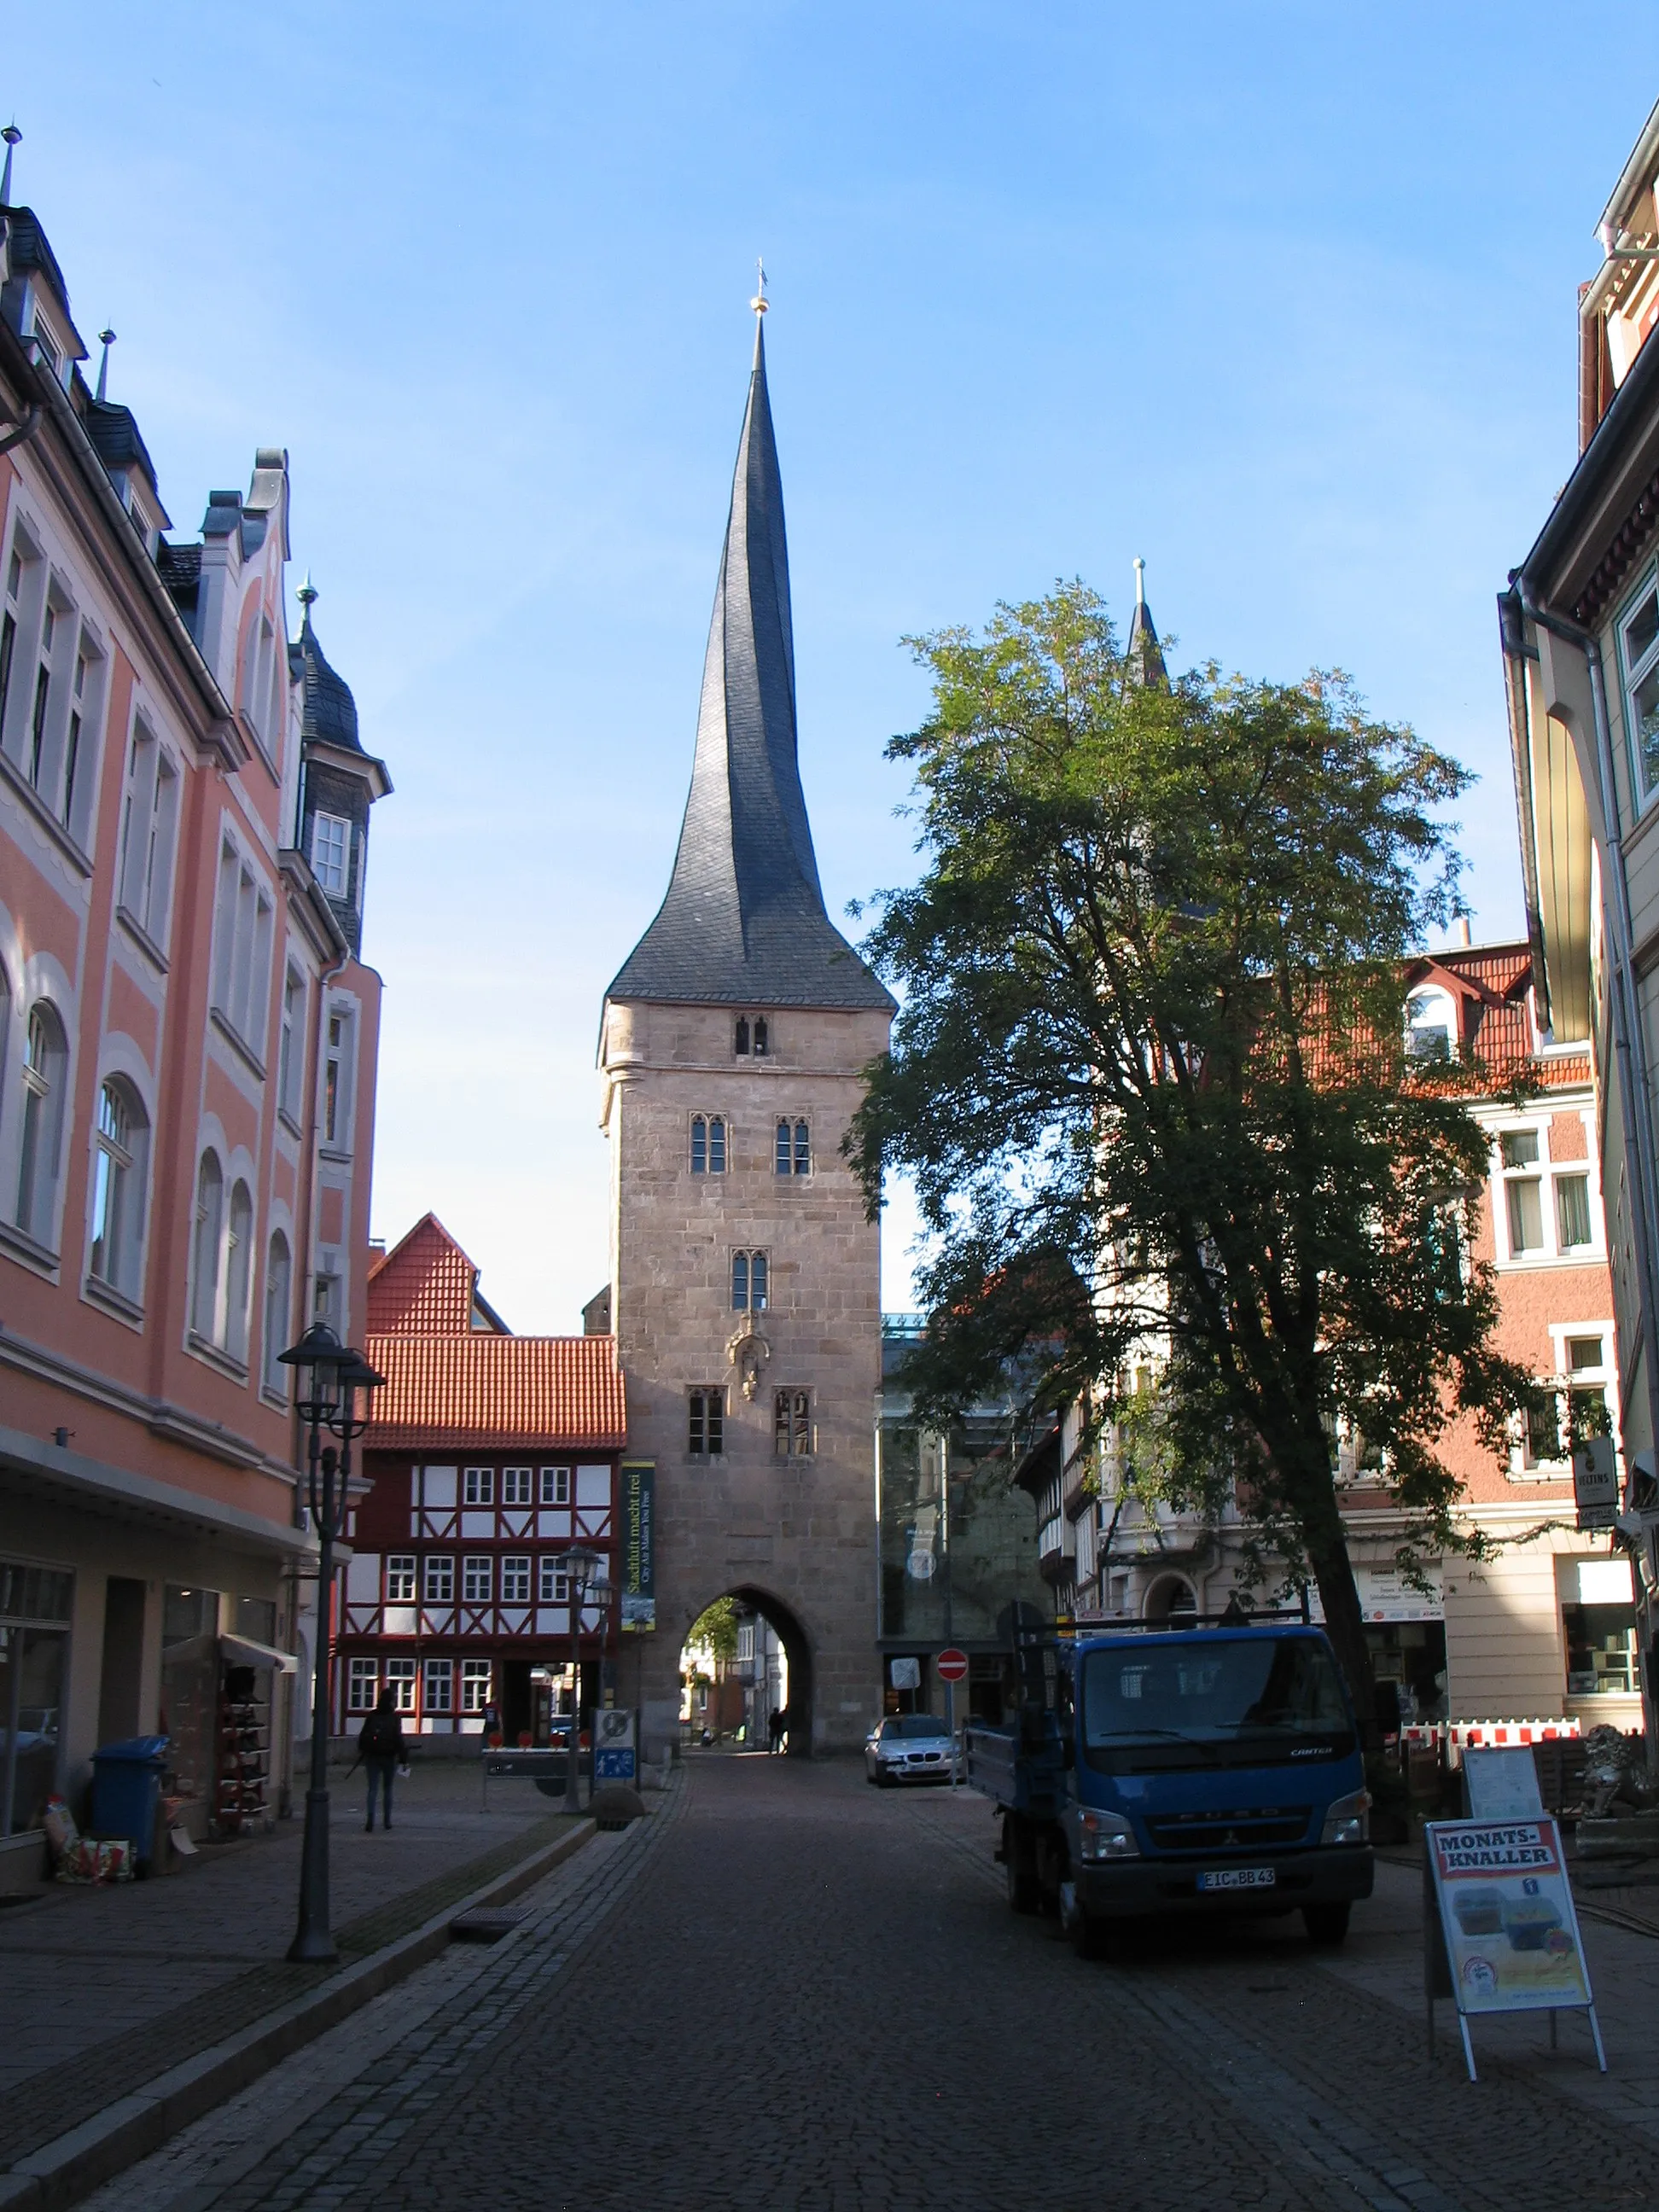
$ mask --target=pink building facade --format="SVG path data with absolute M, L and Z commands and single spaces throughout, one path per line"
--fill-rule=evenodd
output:
M 34 1875 L 40 1806 L 49 1790 L 76 1787 L 99 1742 L 166 1731 L 179 1818 L 204 1832 L 270 1817 L 286 1789 L 296 1638 L 314 1601 L 314 1547 L 295 1484 L 295 1423 L 282 1352 L 314 1316 L 349 1336 L 363 1329 L 380 983 L 359 958 L 369 807 L 390 788 L 383 765 L 361 747 L 352 695 L 321 655 L 306 606 L 297 640 L 289 637 L 289 480 L 285 452 L 260 449 L 247 492 L 213 491 L 198 540 L 175 539 L 131 412 L 88 386 L 63 275 L 32 211 L 3 207 L 0 240 L 0 1887 Z M 228 1786 L 217 1748 L 229 1670 L 259 1706 L 265 1759 L 258 1788 Z

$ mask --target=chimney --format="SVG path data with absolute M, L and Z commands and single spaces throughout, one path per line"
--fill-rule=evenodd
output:
M 1471 921 L 1468 915 L 1460 915 L 1455 919 L 1455 925 L 1454 943 L 1456 949 L 1469 949 L 1472 945 Z

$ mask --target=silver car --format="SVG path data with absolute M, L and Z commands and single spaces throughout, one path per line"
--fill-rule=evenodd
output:
M 951 1739 L 942 1719 L 926 1714 L 890 1716 L 876 1724 L 866 1739 L 864 1753 L 867 1781 L 885 1787 L 905 1781 L 933 1780 L 949 1782 L 951 1771 Z

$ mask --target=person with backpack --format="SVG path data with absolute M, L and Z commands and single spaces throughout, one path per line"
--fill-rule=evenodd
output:
M 365 1722 L 359 1736 L 359 1756 L 368 1772 L 368 1813 L 365 1832 L 374 1832 L 377 1789 L 382 1802 L 384 1830 L 391 1830 L 393 1775 L 405 1759 L 404 1741 L 395 1689 L 389 1686 L 381 1691 L 376 1707 Z

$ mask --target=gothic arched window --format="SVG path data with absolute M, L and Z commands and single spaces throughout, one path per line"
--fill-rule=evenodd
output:
M 733 1050 L 736 1056 L 748 1056 L 750 1051 L 750 1025 L 747 1017 L 738 1017 L 735 1025 Z

